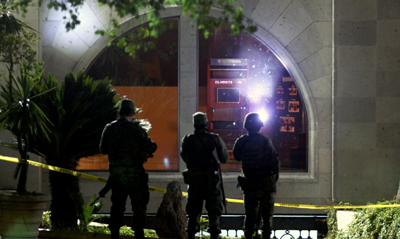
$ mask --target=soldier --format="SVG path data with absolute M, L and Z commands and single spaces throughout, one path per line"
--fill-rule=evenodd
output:
M 189 217 L 187 231 L 189 239 L 195 239 L 195 233 L 200 230 L 200 218 L 203 207 L 203 202 L 206 202 L 205 207 L 208 213 L 209 221 L 209 232 L 212 239 L 216 239 L 221 232 L 219 220 L 223 210 L 223 191 L 221 188 L 222 179 L 220 171 L 218 167 L 219 163 L 213 153 L 215 152 L 221 163 L 226 163 L 229 156 L 225 144 L 217 134 L 209 133 L 207 129 L 207 115 L 202 112 L 198 112 L 193 115 L 193 122 L 195 130 L 193 134 L 186 135 L 182 140 L 181 150 L 180 154 L 187 166 L 187 173 L 185 177 L 185 183 L 189 184 L 188 189 L 188 194 L 186 207 L 186 211 Z
M 108 154 L 110 170 L 111 191 L 112 191 L 111 199 L 112 203 L 111 210 L 111 221 L 109 226 L 111 233 L 111 239 L 119 239 L 119 230 L 123 223 L 123 215 L 125 208 L 127 196 L 130 196 L 133 213 L 133 228 L 135 232 L 135 238 L 144 238 L 144 229 L 146 221 L 146 212 L 149 199 L 148 176 L 143 166 L 147 159 L 157 148 L 156 143 L 151 140 L 144 129 L 140 126 L 138 121 L 134 119 L 136 109 L 133 101 L 124 98 L 121 103 L 118 113 L 119 119 L 106 125 L 103 131 L 100 144 L 100 151 L 104 154 Z
M 270 238 L 272 227 L 272 222 L 276 190 L 276 183 L 278 179 L 280 163 L 271 141 L 268 137 L 258 133 L 263 125 L 257 113 L 248 113 L 245 118 L 244 126 L 247 130 L 248 134 L 243 135 L 236 140 L 233 150 L 234 159 L 242 162 L 242 167 L 245 178 L 239 177 L 239 183 L 244 193 L 244 203 L 246 219 L 245 220 L 245 235 L 246 239 L 252 239 L 257 215 L 258 206 L 260 206 L 261 214 L 264 222 L 262 228 L 263 232 L 262 235 L 264 239 Z

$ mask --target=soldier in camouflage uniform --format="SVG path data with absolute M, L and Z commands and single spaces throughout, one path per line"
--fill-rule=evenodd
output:
M 157 148 L 157 144 L 150 139 L 145 131 L 134 118 L 135 112 L 135 105 L 133 101 L 124 99 L 121 103 L 118 113 L 119 119 L 106 125 L 103 131 L 100 144 L 101 153 L 108 154 L 110 170 L 110 177 L 112 194 L 111 197 L 112 204 L 111 209 L 111 221 L 109 226 L 112 239 L 119 239 L 119 230 L 123 223 L 123 215 L 125 208 L 127 196 L 130 196 L 133 213 L 133 228 L 135 232 L 135 238 L 144 238 L 144 232 L 143 230 L 145 226 L 147 205 L 149 201 L 148 180 L 148 176 L 143 166 L 147 159 Z
M 233 152 L 235 160 L 242 162 L 242 168 L 245 176 L 245 180 L 239 183 L 244 193 L 244 204 L 246 217 L 245 222 L 245 235 L 246 239 L 250 239 L 253 237 L 254 229 L 257 219 L 257 211 L 260 206 L 262 218 L 264 222 L 262 230 L 264 239 L 270 238 L 276 191 L 276 183 L 278 179 L 280 163 L 271 141 L 268 137 L 258 133 L 263 125 L 257 113 L 248 113 L 245 118 L 244 126 L 247 130 L 249 134 L 243 135 L 237 139 L 234 145 Z
M 217 134 L 210 133 L 207 129 L 207 118 L 206 113 L 198 112 L 193 115 L 193 122 L 195 130 L 193 134 L 186 135 L 182 140 L 181 150 L 180 155 L 185 162 L 190 176 L 188 189 L 188 194 L 186 207 L 186 211 L 189 217 L 187 231 L 189 239 L 195 239 L 195 233 L 200 230 L 200 218 L 203 207 L 203 202 L 205 201 L 205 207 L 208 213 L 209 221 L 209 232 L 212 239 L 216 239 L 221 232 L 219 220 L 223 210 L 223 198 L 221 188 L 221 181 L 218 174 L 218 167 L 212 153 L 215 148 L 218 156 L 221 163 L 225 163 L 228 159 L 228 153 L 225 144 Z

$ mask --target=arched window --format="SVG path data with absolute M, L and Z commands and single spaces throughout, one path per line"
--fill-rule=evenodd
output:
M 178 24 L 179 18 L 171 18 L 164 20 L 171 25 L 157 38 L 146 39 L 144 42 L 137 38 L 132 40 L 133 43 L 141 46 L 134 59 L 126 53 L 123 48 L 112 46 L 106 47 L 97 57 L 88 68 L 86 73 L 90 76 L 96 79 L 103 79 L 107 77 L 111 80 L 113 86 L 121 97 L 124 96 L 135 101 L 137 107 L 142 109 L 141 113 L 137 114 L 137 118 L 147 119 L 152 126 L 149 136 L 158 144 L 158 148 L 153 157 L 144 165 L 147 170 L 151 170 L 174 171 L 178 170 L 178 80 Z M 84 170 L 108 170 L 108 160 L 106 156 L 98 156 L 81 159 L 79 169 Z M 147 23 L 126 33 L 123 36 L 131 34 L 135 36 L 139 28 L 147 28 Z
M 264 126 L 260 131 L 270 137 L 279 155 L 282 171 L 308 172 L 307 145 L 307 116 L 301 93 L 297 86 L 296 82 L 276 55 L 261 41 L 252 35 L 244 32 L 231 37 L 229 29 L 225 26 L 215 30 L 207 40 L 200 31 L 199 36 L 199 61 L 198 110 L 207 113 L 210 123 L 210 131 L 217 133 L 221 136 L 230 151 L 236 139 L 247 132 L 243 127 L 244 116 L 250 112 L 259 112 L 264 121 Z M 95 78 L 101 79 L 108 77 L 119 94 L 134 100 L 143 111 L 137 117 L 149 120 L 153 128 L 149 135 L 160 146 L 153 157 L 145 165 L 146 170 L 177 171 L 179 159 L 178 114 L 178 18 L 167 19 L 173 26 L 162 33 L 160 37 L 149 42 L 153 47 L 148 51 L 139 51 L 134 60 L 122 50 L 114 47 L 108 47 L 101 52 L 88 68 L 87 74 Z M 80 160 L 80 169 L 106 170 L 108 161 L 105 156 Z M 231 153 L 231 160 L 221 168 L 226 171 L 236 171 L 241 169 L 241 164 L 234 161 Z M 137 28 L 127 33 L 135 32 Z
M 226 144 L 230 153 L 236 139 L 241 135 L 246 133 L 243 124 L 245 115 L 250 112 L 258 112 L 264 121 L 264 126 L 260 131 L 270 137 L 279 155 L 281 163 L 281 170 L 292 171 L 300 171 L 304 172 L 308 170 L 307 162 L 307 117 L 300 91 L 296 85 L 296 81 L 292 78 L 283 64 L 265 44 L 250 34 L 245 32 L 231 37 L 229 27 L 224 26 L 218 29 L 207 39 L 200 32 L 199 39 L 199 110 L 208 113 L 211 131 L 219 134 Z M 223 170 L 240 170 L 241 164 L 229 159 L 227 164 L 223 165 Z M 233 159 L 231 152 L 229 158 Z

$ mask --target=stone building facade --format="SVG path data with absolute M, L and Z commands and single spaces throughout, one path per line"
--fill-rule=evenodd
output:
M 396 108 L 400 103 L 400 60 L 400 2 L 396 0 L 243 0 L 236 3 L 242 7 L 246 16 L 253 19 L 259 29 L 252 35 L 270 48 L 286 67 L 301 92 L 308 119 L 308 135 L 307 172 L 282 172 L 278 185 L 277 202 L 285 203 L 325 205 L 332 201 L 336 202 L 343 201 L 358 204 L 393 198 L 399 185 L 400 165 L 400 111 Z M 54 73 L 59 80 L 68 71 L 85 70 L 109 41 L 94 34 L 97 29 L 107 29 L 112 12 L 106 7 L 98 7 L 95 0 L 87 0 L 81 10 L 81 24 L 75 30 L 66 32 L 62 13 L 46 9 L 45 4 L 40 8 L 33 8 L 29 15 L 33 20 L 41 34 L 40 57 L 45 62 L 46 71 Z M 172 5 L 162 12 L 162 17 L 179 17 L 178 134 L 180 138 L 192 131 L 191 115 L 198 110 L 198 32 L 195 24 L 183 15 L 178 7 Z M 150 172 L 150 186 L 165 188 L 170 180 L 183 180 L 179 172 Z M 224 172 L 226 193 L 229 198 L 243 198 L 236 186 L 236 178 L 238 173 Z M 99 183 L 81 179 L 81 187 L 85 197 L 89 198 L 104 186 Z M 46 192 L 47 172 L 33 169 L 33 186 Z M 317 214 L 325 211 L 278 207 L 275 213 L 288 214 Z M 122 26 L 120 34 L 141 24 L 138 20 L 127 17 L 119 20 Z M 162 194 L 152 192 L 149 213 L 156 213 L 162 198 Z M 229 213 L 243 213 L 242 204 L 228 204 Z M 11 187 L 10 176 L 2 172 L 0 187 Z M 1 171 L 15 167 L 7 162 Z M 184 163 L 180 160 L 179 171 L 185 168 Z M 107 172 L 95 172 L 96 175 L 106 176 Z M 219 15 L 218 9 L 213 9 L 212 15 Z M 106 204 L 104 211 L 110 210 Z

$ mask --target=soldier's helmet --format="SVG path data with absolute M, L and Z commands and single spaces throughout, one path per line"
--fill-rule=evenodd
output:
M 132 112 L 135 114 L 136 109 L 134 101 L 127 99 L 123 99 L 121 102 L 119 109 L 120 112 L 126 115 L 129 115 L 131 111 Z
M 258 129 L 262 127 L 263 127 L 263 123 L 260 118 L 258 113 L 248 113 L 245 117 L 244 123 L 243 127 L 247 129 L 247 130 L 252 129 Z
M 201 112 L 198 112 L 194 113 L 192 117 L 193 123 L 195 125 L 202 126 L 206 126 L 208 122 L 207 117 L 207 115 L 205 113 Z

